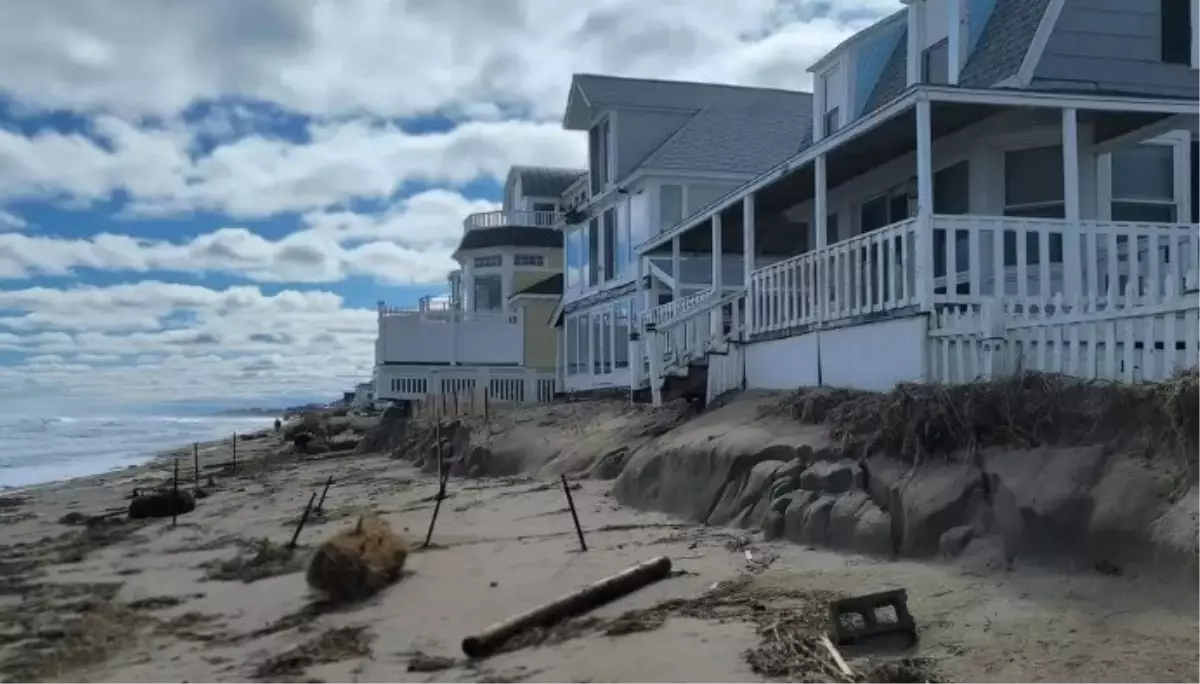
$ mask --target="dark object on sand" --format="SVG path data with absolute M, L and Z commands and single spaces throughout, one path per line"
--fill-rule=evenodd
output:
M 853 644 L 871 638 L 894 634 L 907 635 L 910 645 L 917 641 L 917 634 L 914 620 L 907 607 L 907 593 L 903 588 L 832 601 L 829 605 L 829 631 L 838 645 Z M 890 607 L 894 613 L 894 619 L 880 620 L 878 609 Z
M 314 555 L 307 570 L 306 579 L 310 587 L 322 592 L 332 601 L 346 601 L 364 599 L 376 593 L 400 578 L 408 552 L 408 541 L 392 530 L 386 521 L 374 514 L 359 519 L 355 527 L 344 530 L 321 544 Z
M 277 434 L 281 429 L 282 425 L 280 419 L 276 418 L 274 422 L 274 430 Z
M 569 487 L 565 474 L 561 474 L 561 484 L 567 500 L 568 506 L 578 538 L 581 552 L 586 552 L 588 549 Z
M 435 426 L 436 451 L 438 463 L 439 488 L 436 497 L 436 502 L 424 542 L 422 547 L 427 548 L 431 545 L 432 536 L 442 503 L 446 497 L 446 489 L 451 469 L 445 465 L 441 437 L 441 425 L 440 420 Z
M 407 671 L 412 672 L 437 672 L 455 667 L 457 663 L 455 659 L 443 656 L 430 655 L 420 651 L 418 651 L 410 655 L 407 666 Z
M 190 512 L 195 509 L 195 499 L 191 494 L 185 491 L 169 490 L 160 490 L 145 495 L 135 488 L 128 510 L 129 519 L 139 519 L 172 517 Z
M 596 608 L 669 576 L 672 562 L 665 556 L 660 556 L 589 585 L 548 603 L 494 625 L 478 634 L 466 637 L 462 643 L 462 649 L 467 656 L 473 658 L 486 657 L 496 652 L 506 642 L 518 634 L 531 628 L 548 626 Z
M 321 495 L 316 507 L 315 513 L 319 514 L 323 514 L 323 506 L 330 487 L 333 483 L 334 479 L 332 475 L 330 475 L 327 480 L 322 491 Z
M 83 524 L 88 517 L 83 514 L 76 511 L 72 511 L 59 518 L 58 523 L 64 525 L 78 525 Z

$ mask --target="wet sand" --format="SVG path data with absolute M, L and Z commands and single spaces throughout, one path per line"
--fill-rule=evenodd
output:
M 66 512 L 94 513 L 123 506 L 132 487 L 167 479 L 169 459 L 136 469 L 28 490 L 2 504 L 0 577 L 0 674 L 5 680 L 138 681 L 762 681 L 745 656 L 763 644 L 764 615 L 799 615 L 815 625 L 824 620 L 824 598 L 904 587 L 920 630 L 920 645 L 899 657 L 916 658 L 937 679 L 978 681 L 1196 681 L 1198 644 L 1195 601 L 1155 595 L 1151 588 L 1116 577 L 1059 574 L 1031 569 L 995 576 L 970 576 L 948 565 L 894 562 L 761 540 L 761 535 L 725 528 L 707 528 L 615 505 L 604 481 L 582 481 L 574 496 L 590 550 L 581 554 L 562 490 L 554 482 L 523 479 L 452 480 L 433 538 L 436 548 L 411 554 L 404 579 L 365 603 L 325 610 L 305 585 L 302 565 L 314 546 L 367 511 L 377 511 L 416 546 L 425 537 L 437 482 L 399 461 L 380 456 L 281 457 L 274 438 L 238 445 L 246 464 L 238 475 L 218 475 L 210 495 L 173 527 L 169 519 L 87 528 L 57 523 Z M 678 574 L 589 614 L 595 620 L 551 633 L 546 641 L 470 663 L 460 653 L 462 638 L 500 620 L 659 554 L 671 557 Z M 331 474 L 335 479 L 322 514 L 313 518 L 300 535 L 296 560 L 267 568 L 276 574 L 249 583 L 214 569 L 226 560 L 252 557 L 260 540 L 286 544 L 305 504 Z M 664 621 L 640 626 L 635 633 L 608 636 L 615 617 L 671 599 L 698 599 L 718 583 L 739 583 L 732 605 L 713 610 L 663 609 Z M 410 672 L 419 654 L 452 659 L 448 669 Z M 227 460 L 227 444 L 205 446 L 204 463 Z M 851 666 L 864 671 L 873 666 L 872 655 L 847 651 Z M 800 678 L 820 681 L 821 672 Z

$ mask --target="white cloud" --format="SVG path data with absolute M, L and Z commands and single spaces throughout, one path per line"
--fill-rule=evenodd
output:
M 831 46 L 873 18 L 901 8 L 898 0 L 744 0 L 733 6 L 724 0 L 595 0 L 570 4 L 555 0 L 255 0 L 208 0 L 204 2 L 61 0 L 57 2 L 12 2 L 0 4 L 0 64 L 21 64 L 21 69 L 0 69 L 0 87 L 32 106 L 171 115 L 197 100 L 242 95 L 320 116 L 360 115 L 405 116 L 433 111 L 475 112 L 497 104 L 527 107 L 541 116 L 554 117 L 561 110 L 570 73 L 584 71 L 661 77 L 727 78 L 746 83 L 802 88 L 810 82 L 805 68 Z
M 467 122 L 445 133 L 411 134 L 393 125 L 375 125 L 359 121 L 311 125 L 311 142 L 302 145 L 254 134 L 219 146 L 208 154 L 194 158 L 190 154 L 191 136 L 183 127 L 163 128 L 138 127 L 109 115 L 96 118 L 94 135 L 104 144 L 85 135 L 46 132 L 30 137 L 0 129 L 0 198 L 62 198 L 85 202 L 107 199 L 119 190 L 129 193 L 134 213 L 159 215 L 202 210 L 216 211 L 238 218 L 259 218 L 282 212 L 318 210 L 354 199 L 388 199 L 410 182 L 461 185 L 480 178 L 503 180 L 510 166 L 524 162 L 558 166 L 579 166 L 585 162 L 583 139 L 552 124 L 515 121 Z
M 25 229 L 29 225 L 24 219 L 17 215 L 0 209 L 0 232 L 13 231 Z
M 28 353 L 21 365 L 0 368 L 0 396 L 20 396 L 35 386 L 48 397 L 59 391 L 75 396 L 107 396 L 115 399 L 256 396 L 284 392 L 336 392 L 353 380 L 369 377 L 377 315 L 371 310 L 346 308 L 340 297 L 327 292 L 285 290 L 269 297 L 255 287 L 236 287 L 223 290 L 161 282 L 150 281 L 107 287 L 83 287 L 66 290 L 39 288 L 0 292 L 0 309 L 19 312 L 0 318 L 0 327 L 24 331 L 22 335 L 0 332 L 0 348 Z

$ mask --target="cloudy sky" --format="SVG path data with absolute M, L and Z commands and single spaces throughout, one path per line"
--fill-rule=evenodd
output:
M 806 66 L 846 36 L 900 5 L 898 0 L 523 0 L 58 0 L 0 2 L 0 410 L 59 411 L 59 404 L 117 406 L 149 402 L 331 394 L 369 377 L 377 299 L 403 305 L 442 289 L 463 216 L 495 207 L 510 164 L 584 165 L 584 139 L 559 127 L 570 75 L 585 72 L 809 88 Z

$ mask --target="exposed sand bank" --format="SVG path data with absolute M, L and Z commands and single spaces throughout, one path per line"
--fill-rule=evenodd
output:
M 858 522 L 890 507 L 876 503 L 869 484 L 887 481 L 881 467 L 868 466 L 869 478 L 851 471 L 848 488 L 838 467 L 800 481 L 809 461 L 841 455 L 822 430 L 761 409 L 774 397 L 745 397 L 693 419 L 681 407 L 653 410 L 609 401 L 494 411 L 488 426 L 474 419 L 462 431 L 447 430 L 446 455 L 459 457 L 434 538 L 437 548 L 409 556 L 404 578 L 367 602 L 323 612 L 304 583 L 303 562 L 316 544 L 372 509 L 418 544 L 425 535 L 436 489 L 428 433 L 409 425 L 390 436 L 409 462 L 375 454 L 285 455 L 274 438 L 238 445 L 247 464 L 238 475 L 217 475 L 213 491 L 172 529 L 170 519 L 105 527 L 88 532 L 56 523 L 67 511 L 93 513 L 127 504 L 122 497 L 134 486 L 165 479 L 167 463 L 33 490 L 5 505 L 0 589 L 0 675 L 7 679 L 123 681 L 320 679 L 330 681 L 760 681 L 745 654 L 765 646 L 765 622 L 784 613 L 822 622 L 824 599 L 903 586 L 920 630 L 920 646 L 902 657 L 922 659 L 923 672 L 948 681 L 1197 681 L 1197 613 L 1194 568 L 1191 594 L 1140 580 L 1141 568 L 1114 557 L 1121 576 L 1096 571 L 1083 544 L 1071 569 L 1048 570 L 1017 534 L 1012 569 L 932 561 L 944 534 L 907 536 L 903 530 L 954 529 L 962 506 L 954 495 L 931 524 L 906 519 L 899 529 L 903 555 L 930 559 L 892 561 L 878 540 L 895 545 L 894 521 L 888 512 L 885 535 Z M 686 573 L 659 582 L 548 635 L 549 640 L 470 664 L 458 648 L 464 635 L 660 553 Z M 1194 521 L 1195 493 L 1141 509 L 1134 535 L 1156 549 L 1186 548 L 1176 535 Z M 332 475 L 337 479 L 324 508 L 301 533 L 298 557 L 249 568 L 228 561 L 254 558 L 259 539 L 285 544 L 308 498 Z M 1107 455 L 1084 469 L 1088 499 L 1129 504 L 1139 498 L 1102 496 L 1131 477 L 1156 493 L 1158 480 L 1144 477 L 1126 458 Z M 573 493 L 591 550 L 580 554 L 562 492 L 551 479 L 562 472 L 617 480 L 584 479 Z M 776 499 L 787 496 L 783 534 L 803 542 L 763 541 L 758 531 Z M 966 478 L 899 474 L 883 492 L 973 481 Z M 638 616 L 640 632 L 621 635 L 628 621 L 612 622 L 628 611 L 653 608 L 665 599 L 687 599 Z M 1018 512 L 1073 498 L 1025 493 Z M 408 671 L 428 655 L 453 659 L 448 670 Z M 227 460 L 227 444 L 209 447 L 202 456 L 209 464 Z M 771 499 L 770 487 L 793 476 L 798 487 Z M 949 486 L 914 502 L 965 489 L 969 503 L 978 488 Z M 848 652 L 852 666 L 867 672 L 874 664 L 862 654 Z M 981 528 L 980 539 L 1007 539 L 1001 526 Z M 1085 527 L 1103 532 L 1102 517 L 1093 506 Z M 702 599 L 717 581 L 731 597 Z M 994 499 L 962 510 L 1003 509 Z M 815 506 L 829 517 L 805 524 Z M 270 574 L 249 584 L 237 577 Z

